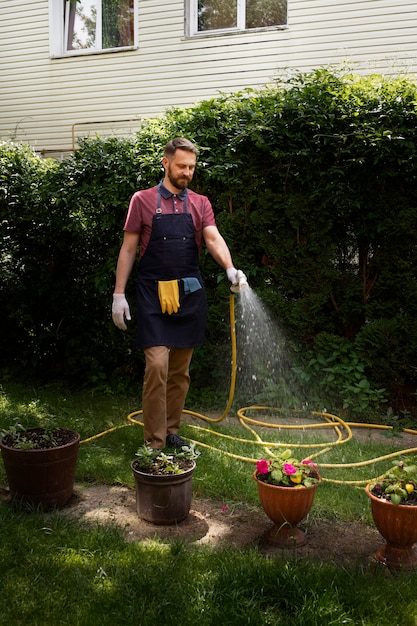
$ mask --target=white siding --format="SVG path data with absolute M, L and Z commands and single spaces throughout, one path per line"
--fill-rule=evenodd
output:
M 136 119 L 157 115 L 170 106 L 189 106 L 202 99 L 270 83 L 276 77 L 293 69 L 307 71 L 318 67 L 348 62 L 356 73 L 417 73 L 417 0 L 357 0 L 353 2 L 329 0 L 288 0 L 288 28 L 214 36 L 184 37 L 184 0 L 139 0 L 139 46 L 137 50 L 56 58 L 49 57 L 48 0 L 0 0 L 0 138 L 29 142 L 38 150 L 62 152 L 72 148 L 72 129 L 77 137 L 92 131 L 100 134 L 123 131 L 136 125 L 133 121 L 114 124 L 113 120 Z M 108 124 L 94 124 L 105 120 Z

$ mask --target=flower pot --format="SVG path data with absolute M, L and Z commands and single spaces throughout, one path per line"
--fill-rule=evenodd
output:
M 12 500 L 48 509 L 65 505 L 72 495 L 75 476 L 75 472 L 78 455 L 80 436 L 76 431 L 60 429 L 69 435 L 70 441 L 63 445 L 50 448 L 36 449 L 21 449 L 9 446 L 4 443 L 4 438 L 0 440 L 0 446 L 10 492 Z M 43 431 L 45 429 L 31 429 L 27 432 Z
M 145 473 L 137 468 L 137 461 L 133 461 L 131 465 L 135 480 L 136 496 L 136 507 L 139 518 L 154 524 L 165 525 L 175 524 L 185 519 L 190 511 L 192 492 L 192 477 L 196 466 L 194 461 L 191 467 L 180 474 L 165 474 L 155 475 Z
M 274 522 L 274 526 L 265 534 L 264 538 L 269 544 L 280 547 L 298 547 L 304 545 L 307 541 L 305 534 L 297 526 L 308 514 L 312 506 L 316 491 L 317 484 L 307 487 L 285 487 L 272 485 L 257 479 L 255 470 L 253 476 L 258 486 L 258 491 L 261 504 L 267 516 Z
M 388 501 L 378 498 L 371 493 L 368 485 L 365 490 L 367 495 L 370 499 L 372 516 L 376 527 L 386 542 L 375 554 L 375 558 L 385 565 L 393 569 L 403 569 L 408 570 L 417 568 L 417 553 L 414 545 L 417 541 L 417 506 L 409 505 L 395 505 Z

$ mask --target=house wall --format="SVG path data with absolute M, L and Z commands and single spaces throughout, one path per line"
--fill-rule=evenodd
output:
M 184 0 L 139 0 L 139 44 L 137 50 L 54 58 L 50 57 L 48 0 L 0 0 L 0 139 L 14 139 L 30 143 L 40 152 L 61 154 L 73 148 L 73 139 L 91 133 L 127 132 L 136 127 L 140 118 L 156 116 L 170 106 L 189 106 L 198 101 L 216 96 L 220 92 L 226 93 L 262 86 L 294 70 L 308 71 L 317 67 L 348 62 L 353 71 L 363 74 L 376 73 L 392 74 L 417 72 L 417 6 L 415 0 L 361 0 L 336 2 L 332 0 L 288 0 L 288 28 L 189 38 L 184 36 Z

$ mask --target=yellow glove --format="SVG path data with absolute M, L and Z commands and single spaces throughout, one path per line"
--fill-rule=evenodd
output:
M 161 307 L 162 313 L 166 312 L 170 315 L 173 313 L 178 311 L 180 306 L 179 301 L 179 293 L 178 280 L 172 280 L 170 281 L 158 281 L 158 295 Z

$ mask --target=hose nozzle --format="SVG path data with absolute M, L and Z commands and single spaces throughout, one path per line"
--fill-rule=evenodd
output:
M 237 284 L 233 284 L 231 287 L 231 291 L 234 293 L 238 293 L 243 289 L 247 288 L 248 286 L 247 278 L 245 274 L 241 270 L 237 270 Z

